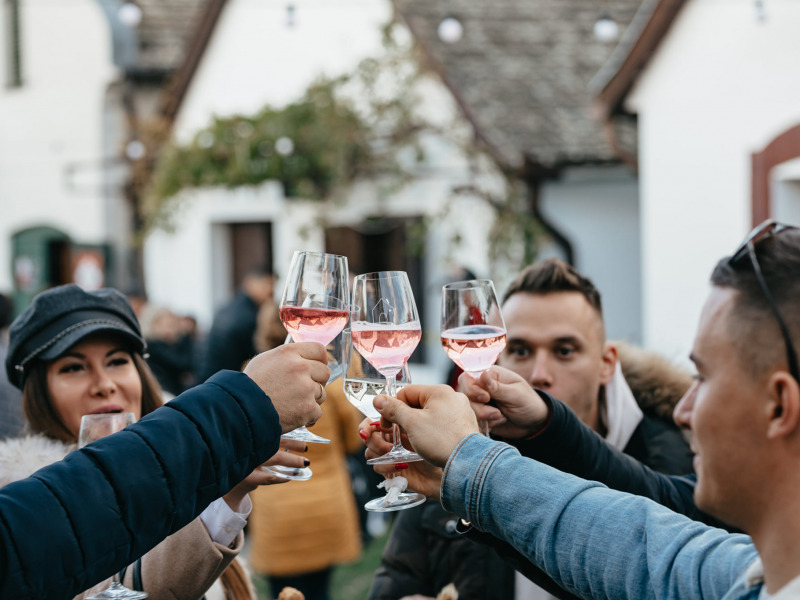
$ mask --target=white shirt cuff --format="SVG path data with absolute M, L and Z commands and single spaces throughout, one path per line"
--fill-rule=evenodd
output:
M 233 543 L 239 532 L 243 530 L 252 509 L 252 503 L 248 495 L 245 496 L 240 508 L 242 512 L 233 511 L 223 499 L 219 498 L 213 502 L 201 513 L 200 518 L 206 527 L 212 540 L 220 545 L 228 547 Z

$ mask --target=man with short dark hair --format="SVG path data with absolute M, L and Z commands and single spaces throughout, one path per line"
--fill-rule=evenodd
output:
M 800 597 L 800 471 L 800 385 L 795 340 L 800 339 L 800 313 L 796 301 L 800 288 L 800 230 L 767 222 L 752 232 L 740 249 L 717 265 L 712 276 L 712 290 L 704 307 L 691 356 L 699 375 L 676 409 L 676 422 L 691 429 L 698 479 L 694 494 L 697 507 L 745 531 L 752 537 L 733 534 L 692 521 L 646 499 L 613 491 L 522 457 L 512 447 L 477 435 L 477 422 L 464 397 L 443 386 L 410 386 L 399 392 L 397 400 L 379 396 L 374 403 L 384 417 L 402 426 L 416 450 L 434 465 L 445 467 L 440 485 L 426 488 L 441 495 L 442 505 L 472 522 L 473 526 L 504 539 L 573 594 L 589 598 L 707 598 L 781 600 Z M 546 413 L 521 417 L 516 424 L 535 434 L 548 422 Z
M 510 284 L 503 296 L 502 310 L 507 332 L 507 343 L 496 363 L 518 374 L 532 387 L 546 392 L 563 402 L 585 423 L 605 439 L 608 444 L 660 472 L 683 475 L 692 471 L 691 452 L 679 429 L 672 423 L 671 410 L 690 383 L 674 393 L 665 418 L 658 414 L 648 395 L 631 390 L 618 363 L 617 348 L 606 340 L 600 292 L 591 280 L 563 261 L 552 258 L 528 266 Z M 454 581 L 465 597 L 483 600 L 503 599 L 548 600 L 553 597 L 510 568 L 487 548 L 460 537 L 452 528 L 456 518 L 433 503 L 420 509 L 401 513 L 385 549 L 369 595 L 369 600 L 393 600 L 405 594 L 416 593 L 434 596 L 443 583 Z M 646 358 L 640 353 L 635 359 L 641 362 Z

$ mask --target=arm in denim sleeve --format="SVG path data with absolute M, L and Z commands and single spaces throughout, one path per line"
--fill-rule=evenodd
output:
M 541 568 L 563 588 L 581 597 L 596 598 L 654 598 L 723 597 L 734 588 L 744 588 L 743 572 L 758 555 L 749 537 L 712 528 L 675 513 L 647 499 L 610 490 L 600 484 L 583 480 L 521 456 L 510 446 L 474 434 L 464 438 L 453 452 L 445 468 L 441 488 L 443 506 L 470 521 L 476 527 L 509 543 L 529 560 Z

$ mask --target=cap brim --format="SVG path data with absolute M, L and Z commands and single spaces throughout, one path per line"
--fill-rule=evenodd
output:
M 117 325 L 107 321 L 101 323 L 88 323 L 74 329 L 62 337 L 55 343 L 40 353 L 37 358 L 43 360 L 52 360 L 59 357 L 70 348 L 88 336 L 97 333 L 105 332 L 119 335 L 129 342 L 132 350 L 143 354 L 145 350 L 145 345 L 142 339 L 131 332 L 129 328 L 121 322 Z

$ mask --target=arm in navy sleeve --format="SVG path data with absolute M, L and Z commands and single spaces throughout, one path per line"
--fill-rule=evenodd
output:
M 278 450 L 281 427 L 278 416 L 268 397 L 252 380 L 242 373 L 222 372 L 194 388 L 124 430 L 70 454 L 66 458 L 0 490 L 0 597 L 20 599 L 69 599 L 127 565 L 195 518 L 210 502 L 223 495 Z

